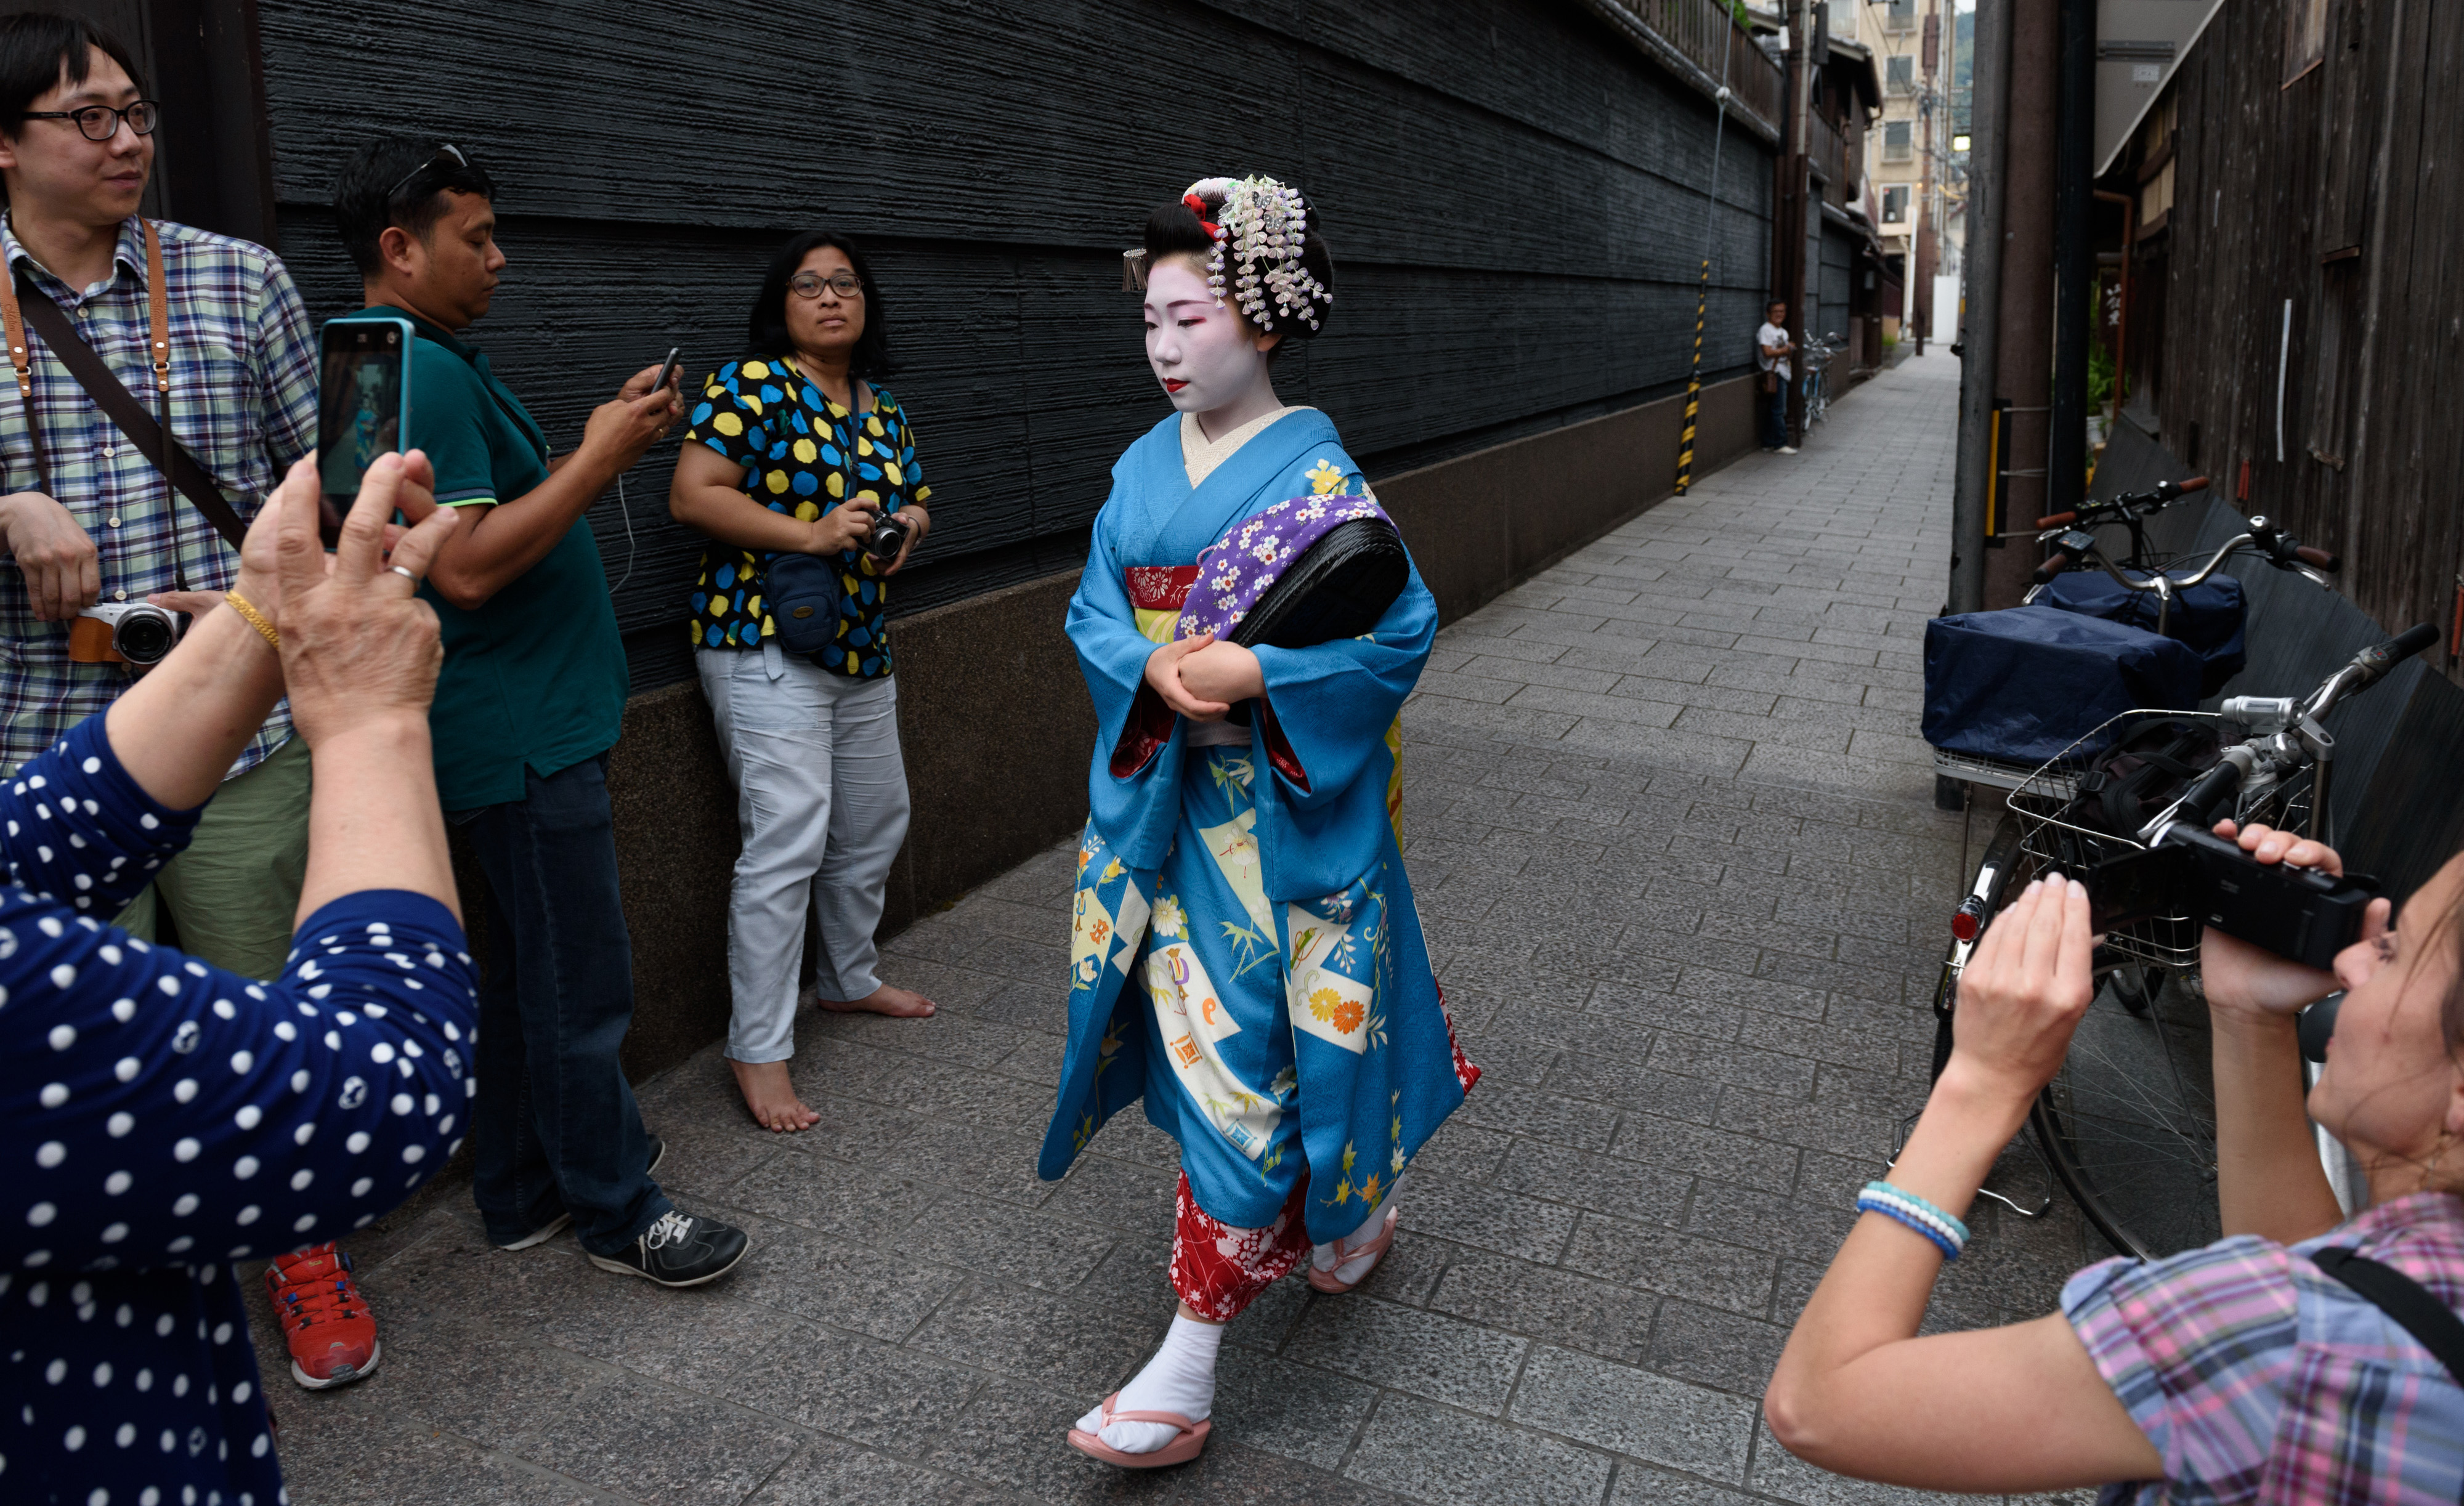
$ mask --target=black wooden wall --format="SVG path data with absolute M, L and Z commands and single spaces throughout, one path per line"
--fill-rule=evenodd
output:
M 1118 259 L 1152 207 L 1204 174 L 1265 171 L 1298 184 L 1318 206 L 1337 258 L 1337 305 L 1326 334 L 1282 362 L 1284 397 L 1326 408 L 1374 476 L 1661 396 L 1684 382 L 1706 228 L 1716 251 L 1705 375 L 1744 369 L 1766 282 L 1771 161 L 1746 131 L 1727 131 L 1717 215 L 1706 215 L 1714 113 L 1573 0 L 908 0 L 903 5 L 446 1 L 376 11 L 328 0 L 261 0 L 260 12 L 283 253 L 319 319 L 360 302 L 326 212 L 332 173 L 354 142 L 375 130 L 432 131 L 471 150 L 497 178 L 506 282 L 473 336 L 563 448 L 620 379 L 681 342 L 695 375 L 739 353 L 746 307 L 769 251 L 792 231 L 825 223 L 860 237 L 872 256 L 904 372 L 888 382 L 914 415 L 938 527 L 900 593 L 903 611 L 1076 565 L 1118 451 L 1169 410 L 1145 366 L 1134 299 L 1119 292 Z M 673 443 L 649 456 L 593 514 L 641 690 L 688 673 L 680 614 L 700 543 L 665 515 Z
M 2135 247 L 2132 404 L 2167 448 L 2239 495 L 2247 476 L 2244 511 L 2270 513 L 2344 557 L 2342 589 L 2387 630 L 2431 621 L 2451 636 L 2436 661 L 2450 677 L 2464 681 L 2453 631 L 2464 600 L 2464 513 L 2455 496 L 2464 464 L 2464 424 L 2457 423 L 2457 332 L 2464 324 L 2464 268 L 2455 251 L 2464 214 L 2464 112 L 2454 105 L 2454 81 L 2464 75 L 2464 6 L 2333 4 L 2323 58 L 2305 72 L 2286 65 L 2286 0 L 2253 0 L 2203 34 L 2169 85 L 2178 121 L 2174 142 L 2144 159 L 2136 149 L 2112 177 L 2132 192 L 2171 164 L 2171 211 L 2141 215 Z

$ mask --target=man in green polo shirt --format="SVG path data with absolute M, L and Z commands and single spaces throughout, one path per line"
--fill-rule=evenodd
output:
M 657 369 L 645 369 L 591 414 L 578 448 L 554 457 L 540 428 L 478 351 L 455 337 L 486 313 L 505 259 L 494 243 L 493 180 L 453 145 L 389 137 L 359 148 L 341 169 L 334 201 L 342 242 L 363 273 L 368 315 L 404 316 L 413 324 L 407 442 L 431 459 L 438 503 L 464 508 L 470 517 L 429 571 L 423 592 L 437 606 L 446 652 L 431 716 L 440 799 L 451 820 L 470 835 L 491 892 L 477 1055 L 474 1195 L 492 1240 L 507 1250 L 531 1247 L 570 1225 L 594 1264 L 672 1286 L 697 1285 L 730 1271 L 749 1249 L 742 1230 L 677 1210 L 650 1177 L 659 1144 L 647 1133 L 617 1057 L 633 1011 L 628 939 L 620 903 L 605 757 L 620 734 L 628 676 L 600 556 L 584 512 L 682 412 L 672 389 L 649 390 Z

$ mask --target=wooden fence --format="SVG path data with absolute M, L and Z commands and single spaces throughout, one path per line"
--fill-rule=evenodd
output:
M 2464 112 L 2453 108 L 2451 80 L 2464 76 L 2464 8 L 2419 4 L 2329 6 L 2327 46 L 2292 52 L 2318 0 L 2247 0 L 2199 40 L 2138 140 L 2104 185 L 2133 199 L 2133 274 L 2127 333 L 2128 405 L 2189 468 L 2211 474 L 2243 511 L 2282 516 L 2304 539 L 2343 555 L 2343 589 L 2390 630 L 2430 620 L 2449 635 L 2437 663 L 2454 676 L 2457 608 L 2464 603 L 2464 516 L 2453 497 L 2464 464 L 2464 425 L 2455 418 L 2455 329 L 2464 313 L 2455 228 L 2464 221 Z

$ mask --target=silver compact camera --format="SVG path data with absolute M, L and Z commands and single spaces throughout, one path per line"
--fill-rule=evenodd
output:
M 104 603 L 84 609 L 71 622 L 70 659 L 81 663 L 124 663 L 146 667 L 161 662 L 176 644 L 187 623 L 186 616 L 144 601 Z

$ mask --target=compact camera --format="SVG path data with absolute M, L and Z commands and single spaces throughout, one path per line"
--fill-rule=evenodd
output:
M 187 616 L 144 601 L 105 603 L 82 610 L 70 623 L 70 660 L 78 663 L 125 663 L 147 667 L 160 662 L 172 650 L 186 625 Z
M 865 544 L 866 551 L 877 561 L 886 564 L 894 558 L 913 529 L 912 521 L 894 514 L 884 514 L 875 524 Z
M 2147 850 L 2099 862 L 2087 875 L 2093 925 L 2100 931 L 2156 917 L 2183 916 L 2321 971 L 2329 970 L 2337 953 L 2358 939 L 2365 909 L 2380 889 L 2376 880 L 2361 875 L 2338 876 L 2281 863 L 2260 863 L 2233 841 L 2178 820 L 2166 827 Z

